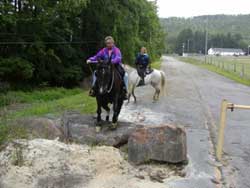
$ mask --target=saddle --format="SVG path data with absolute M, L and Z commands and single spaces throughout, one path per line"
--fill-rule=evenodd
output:
M 119 64 L 117 64 L 116 66 L 115 64 L 115 69 L 118 73 L 121 79 L 122 81 L 125 73 L 125 72 L 124 68 Z
M 155 70 L 151 68 L 147 68 L 145 72 L 145 75 L 148 75 L 150 74 Z

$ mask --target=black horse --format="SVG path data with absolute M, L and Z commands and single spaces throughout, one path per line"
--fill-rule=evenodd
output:
M 97 112 L 97 132 L 101 127 L 101 123 L 102 119 L 101 118 L 102 108 L 104 108 L 105 109 L 107 113 L 106 117 L 106 121 L 109 122 L 109 117 L 110 111 L 109 104 L 113 104 L 113 110 L 112 127 L 110 128 L 114 129 L 117 128 L 117 123 L 119 114 L 123 104 L 124 96 L 124 91 L 123 74 L 122 76 L 119 70 L 118 72 L 120 65 L 115 65 L 110 62 L 105 62 L 99 61 L 97 66 L 96 75 L 97 78 L 96 83 L 96 90 Z

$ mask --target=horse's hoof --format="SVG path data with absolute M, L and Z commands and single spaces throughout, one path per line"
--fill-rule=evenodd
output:
M 101 127 L 100 126 L 96 126 L 96 133 L 99 133 L 101 131 Z
M 118 125 L 118 123 L 112 123 L 111 126 L 112 131 L 113 130 L 117 129 Z

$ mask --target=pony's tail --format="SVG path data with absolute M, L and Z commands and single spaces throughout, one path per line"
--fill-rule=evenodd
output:
M 160 72 L 161 76 L 161 92 L 164 97 L 165 95 L 165 88 L 166 80 L 165 73 L 162 71 Z

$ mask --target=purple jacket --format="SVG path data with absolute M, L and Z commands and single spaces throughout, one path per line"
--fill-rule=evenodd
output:
M 97 63 L 97 60 L 100 59 L 106 61 L 110 60 L 109 59 L 109 52 L 108 48 L 104 48 L 102 49 L 94 56 L 88 59 L 92 61 L 92 63 Z M 112 48 L 112 52 L 111 63 L 114 64 L 121 64 L 122 59 L 122 55 L 121 54 L 120 49 L 115 46 Z

